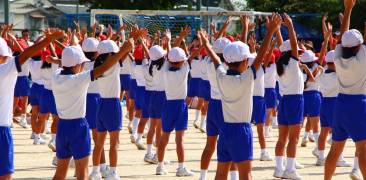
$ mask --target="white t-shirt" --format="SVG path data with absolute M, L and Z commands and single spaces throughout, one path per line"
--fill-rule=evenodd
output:
M 328 73 L 323 73 L 317 76 L 316 79 L 316 80 L 320 87 L 320 92 L 321 92 L 323 97 L 336 97 L 338 96 L 339 86 L 337 76 L 335 72 L 332 72 Z
M 22 71 L 18 73 L 18 77 L 26 76 L 27 78 L 29 75 L 30 69 L 29 65 L 30 67 L 30 62 L 29 60 L 25 62 L 21 67 Z
M 227 75 L 226 72 L 227 72 L 223 65 L 221 65 L 216 69 L 217 75 L 217 80 L 219 89 L 221 93 L 222 99 L 222 104 L 224 117 L 224 121 L 228 123 L 250 123 L 252 114 L 253 97 L 254 79 L 254 73 L 251 68 L 239 75 Z
M 43 80 L 45 89 L 52 90 L 52 86 L 51 81 L 54 73 L 55 73 L 59 66 L 57 64 L 53 64 L 52 63 L 51 68 L 47 68 L 41 69 L 42 75 Z
M 41 67 L 43 63 L 41 60 L 39 61 L 30 60 L 29 63 L 29 69 L 31 74 L 32 80 L 35 84 L 36 83 L 40 85 L 43 85 L 44 84 L 43 79 Z
M 208 58 L 210 57 L 206 56 L 205 58 L 201 60 L 201 69 L 200 67 L 201 73 L 201 79 L 207 81 L 209 80 L 208 77 L 207 67 L 208 63 Z
M 91 94 L 99 94 L 99 89 L 96 81 L 92 81 L 89 85 L 88 90 L 87 92 Z M 95 62 L 93 61 L 89 61 L 91 62 L 85 62 L 84 67 L 84 68 L 86 71 L 90 71 L 94 69 L 94 64 Z
M 257 96 L 264 97 L 265 92 L 264 85 L 264 75 L 265 73 L 263 67 L 261 67 L 257 70 L 256 74 L 256 78 L 254 82 L 254 87 L 253 96 Z
M 132 61 L 128 55 L 126 58 L 122 63 L 122 67 L 120 69 L 120 74 L 126 74 L 126 75 L 130 74 L 131 71 Z
M 202 64 L 201 60 L 197 60 L 196 59 L 192 60 L 190 64 L 191 64 L 191 67 L 190 74 L 192 78 L 201 78 L 201 64 Z
M 165 91 L 164 78 L 164 71 L 163 69 L 166 63 L 167 64 L 170 62 L 165 61 L 163 65 L 159 71 L 157 66 L 154 66 L 152 70 L 153 70 L 153 89 L 156 91 Z
M 102 98 L 118 98 L 119 100 L 121 90 L 120 83 L 120 75 L 119 77 L 120 65 L 117 63 L 107 71 L 100 77 L 96 80 L 98 88 L 99 91 Z
M 280 94 L 283 95 L 296 95 L 303 94 L 304 87 L 304 83 L 303 74 L 299 66 L 299 62 L 292 58 L 290 58 L 288 65 L 284 65 L 284 73 L 283 75 L 279 77 L 279 84 Z
M 136 66 L 134 62 L 131 62 L 131 69 L 130 73 L 131 79 L 132 79 L 136 80 L 135 75 L 135 68 Z
M 13 101 L 14 91 L 18 73 L 22 70 L 19 64 L 17 68 L 17 64 L 14 57 L 8 59 L 6 63 L 2 64 L 0 64 L 0 126 L 5 127 L 10 127 L 12 123 L 13 119 Z
M 335 52 L 335 57 L 334 62 L 336 66 L 337 71 L 337 75 L 340 87 L 339 92 L 345 94 L 357 95 L 366 94 L 366 46 L 362 44 L 357 55 L 348 59 L 342 59 L 342 45 L 337 45 Z
M 144 74 L 143 70 L 144 72 L 144 67 L 142 66 L 146 65 L 147 61 L 145 60 L 144 59 L 141 65 L 135 65 L 134 72 L 134 73 L 136 80 L 138 86 L 145 86 L 145 79 Z
M 276 64 L 274 63 L 272 64 L 268 67 L 266 67 L 264 77 L 264 82 L 265 88 L 274 88 L 276 87 L 277 75 Z
M 149 91 L 154 91 L 155 89 L 154 90 L 153 78 L 150 74 L 149 72 L 149 68 L 150 64 L 145 64 L 141 65 L 143 66 L 143 73 L 145 81 L 145 89 Z
M 318 85 L 317 81 L 313 82 L 307 82 L 307 87 L 303 90 L 306 91 L 318 91 L 319 93 L 320 89 L 319 84 Z M 318 66 L 318 64 L 316 64 L 309 70 L 313 73 L 316 69 Z M 305 74 L 304 80 L 306 81 L 307 75 Z M 318 74 L 315 78 L 320 75 Z
M 91 71 L 85 71 L 81 73 L 77 74 L 69 75 L 64 75 L 60 74 L 62 70 L 57 70 L 52 79 L 52 88 L 55 99 L 56 107 L 58 115 L 60 119 L 67 120 L 82 118 L 85 118 L 86 112 L 86 104 L 87 92 L 89 85 L 91 81 Z
M 207 66 L 208 78 L 210 83 L 211 91 L 211 98 L 217 100 L 221 100 L 221 93 L 220 93 L 217 81 L 216 73 L 216 69 L 214 63 L 210 60 L 209 62 L 208 60 Z M 223 66 L 224 67 L 226 71 L 227 69 L 227 68 L 224 63 Z
M 188 62 L 184 62 L 184 63 L 180 69 L 175 71 L 170 71 L 169 68 L 169 63 L 164 63 L 164 65 L 161 70 L 162 72 L 163 70 L 164 81 L 164 85 L 166 93 L 167 100 L 185 100 L 187 96 L 187 85 L 189 70 L 189 66 Z

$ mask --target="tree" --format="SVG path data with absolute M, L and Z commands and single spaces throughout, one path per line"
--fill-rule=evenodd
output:
M 166 10 L 173 9 L 176 4 L 177 6 L 178 0 L 80 0 L 80 3 L 88 3 L 92 4 L 91 8 L 110 9 L 116 9 L 135 10 L 137 9 L 142 10 Z

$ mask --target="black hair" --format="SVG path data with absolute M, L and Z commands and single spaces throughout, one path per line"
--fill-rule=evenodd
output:
M 162 67 L 165 61 L 165 57 L 163 57 L 155 61 L 151 61 L 149 68 L 149 73 L 152 77 L 153 75 L 153 67 L 156 66 L 157 66 L 157 70 L 160 70 Z
M 25 29 L 20 32 L 22 33 L 27 33 L 31 32 L 27 29 Z
M 96 68 L 102 65 L 107 59 L 107 57 L 111 54 L 109 53 L 105 53 L 103 54 L 99 54 L 97 58 L 95 59 L 94 68 Z
M 84 52 L 85 56 L 91 61 L 95 61 L 96 60 L 95 55 L 97 52 Z
M 342 58 L 347 59 L 348 59 L 357 55 L 360 46 L 355 46 L 353 47 L 342 47 Z
M 240 66 L 241 62 L 234 62 L 232 63 L 227 63 L 227 64 L 230 69 L 237 68 Z
M 191 42 L 195 41 L 193 40 L 198 40 L 198 36 L 196 35 L 194 35 Z
M 220 59 L 223 64 L 225 61 L 225 60 L 222 53 L 218 53 L 217 55 Z
M 41 68 L 42 69 L 48 69 L 52 67 L 52 64 L 47 62 L 48 61 L 43 61 Z
M 314 66 L 315 62 L 314 61 L 312 62 L 302 63 L 304 64 L 310 69 Z
M 282 76 L 284 73 L 284 67 L 286 64 L 287 66 L 291 57 L 292 56 L 291 51 L 285 51 L 287 52 L 283 52 L 276 63 L 277 74 L 280 76 Z

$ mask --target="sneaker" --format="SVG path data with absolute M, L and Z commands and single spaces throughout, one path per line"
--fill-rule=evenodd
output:
M 312 153 L 315 157 L 319 157 L 319 152 L 317 148 L 314 148 L 312 152 Z
M 119 180 L 120 178 L 117 173 L 116 171 L 112 171 L 112 173 L 111 171 L 105 179 L 106 180 Z
M 192 176 L 195 174 L 189 170 L 188 171 L 186 167 L 180 167 L 182 168 L 178 168 L 176 174 L 177 177 Z
M 156 171 L 156 175 L 166 175 L 168 173 L 164 166 L 157 166 Z
M 34 140 L 33 144 L 36 145 L 42 145 L 46 144 L 46 141 L 41 137 L 37 138 L 34 138 Z
M 145 154 L 144 159 L 145 162 L 152 164 L 157 164 L 157 161 L 153 161 L 155 160 L 154 157 L 156 155 L 152 154 Z
M 306 147 L 307 145 L 307 138 L 302 138 L 301 147 Z
M 206 120 L 202 121 L 201 120 L 201 124 L 199 128 L 199 129 L 202 133 L 206 133 Z
M 55 141 L 51 140 L 48 145 L 49 148 L 54 152 L 56 152 L 56 148 Z
M 52 161 L 52 165 L 57 167 L 58 160 L 56 156 L 54 156 Z
M 305 166 L 301 164 L 295 160 L 295 168 L 298 169 L 303 169 L 304 167 Z
M 102 177 L 105 178 L 107 177 L 110 171 L 109 166 L 105 166 L 107 167 L 105 169 L 101 169 L 100 172 Z
M 265 152 L 261 153 L 260 157 L 260 161 L 272 161 L 273 159 L 272 158 L 266 150 Z
M 26 120 L 26 117 L 22 117 L 19 122 L 18 124 L 22 127 L 26 129 L 29 127 Z
M 325 164 L 325 159 L 321 159 L 318 157 L 316 162 L 316 166 L 324 166 Z
M 283 170 L 276 168 L 275 169 L 273 176 L 277 178 L 283 178 L 284 170 Z
M 199 129 L 199 124 L 198 126 L 199 121 L 197 120 L 195 120 L 193 124 L 194 128 Z
M 315 142 L 314 135 L 311 133 L 310 132 L 308 138 L 310 142 Z
M 286 179 L 296 180 L 300 180 L 303 178 L 295 171 L 291 172 L 287 171 L 285 171 L 283 175 L 283 178 Z
M 137 140 L 135 143 L 136 147 L 137 145 L 138 150 L 146 150 L 146 149 L 145 145 L 140 141 L 142 140 Z
M 89 176 L 89 180 L 102 180 L 102 176 L 100 172 L 98 172 L 92 171 L 92 172 Z
M 46 140 L 49 139 L 49 138 L 50 137 L 45 134 L 41 134 L 40 136 L 44 139 Z
M 156 162 L 157 165 L 158 161 L 157 154 L 154 154 L 153 158 L 153 162 Z M 164 165 L 169 165 L 170 163 L 170 161 L 169 160 L 165 160 L 163 161 Z
M 351 173 L 349 175 L 352 180 L 362 180 L 362 175 L 361 177 L 360 173 L 358 169 L 352 169 Z
M 36 133 L 32 132 L 30 138 L 30 139 L 34 139 L 35 138 L 35 134 Z
M 45 132 L 46 130 L 46 134 L 52 134 L 51 129 L 50 128 L 46 128 Z
M 127 127 L 129 134 L 132 134 L 132 126 L 129 124 Z
M 337 162 L 336 166 L 339 167 L 352 167 L 352 164 L 348 163 L 347 161 L 343 159 L 339 159 Z
M 136 139 L 134 135 L 132 133 L 130 136 L 131 143 L 135 143 L 136 141 Z

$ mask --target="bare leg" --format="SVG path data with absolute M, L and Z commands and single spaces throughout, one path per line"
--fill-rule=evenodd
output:
M 120 143 L 119 140 L 119 130 L 111 132 L 109 132 L 110 138 L 110 148 L 109 153 L 110 167 L 117 167 L 118 153 L 118 148 Z
M 55 180 L 62 180 L 66 178 L 67 173 L 69 165 L 70 159 L 72 158 L 68 158 L 66 159 L 58 159 L 57 166 L 57 168 L 55 174 L 53 178 Z
M 85 157 L 81 159 L 75 160 L 75 168 L 76 176 L 78 180 L 88 180 L 88 174 L 89 176 L 88 170 L 89 156 Z
M 339 158 L 339 157 L 343 151 L 346 141 L 337 141 L 333 140 L 330 150 L 326 159 L 324 170 L 324 180 L 331 180 L 333 174 L 336 168 L 336 164 Z

